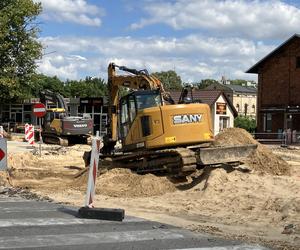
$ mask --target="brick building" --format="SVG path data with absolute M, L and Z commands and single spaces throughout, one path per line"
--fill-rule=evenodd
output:
M 257 116 L 257 120 L 258 132 L 277 133 L 283 130 L 288 129 L 300 131 L 300 35 L 295 34 L 245 72 L 258 74 Z

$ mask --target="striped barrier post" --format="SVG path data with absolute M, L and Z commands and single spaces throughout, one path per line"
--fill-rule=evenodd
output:
M 104 146 L 100 137 L 96 136 L 92 141 L 92 146 L 91 157 L 90 161 L 89 174 L 87 188 L 87 192 L 86 196 L 85 205 L 87 207 L 94 208 L 93 204 L 95 192 L 95 187 L 97 175 L 99 161 L 100 149 Z
M 0 138 L 4 138 L 4 133 L 3 126 L 0 126 Z
M 92 141 L 92 147 L 90 163 L 87 189 L 87 193 L 85 202 L 85 206 L 80 208 L 78 211 L 80 218 L 96 219 L 116 221 L 121 221 L 125 218 L 125 213 L 124 209 L 102 208 L 94 208 L 93 201 L 94 203 L 95 186 L 97 175 L 98 166 L 99 162 L 100 150 L 103 146 L 102 140 L 99 136 L 99 131 L 97 131 L 97 135 Z
M 25 140 L 28 141 L 28 133 L 29 125 L 27 122 L 25 125 Z
M 30 145 L 34 145 L 35 141 L 34 143 L 34 126 L 32 125 L 27 124 L 28 126 L 25 125 L 25 140 L 27 140 Z

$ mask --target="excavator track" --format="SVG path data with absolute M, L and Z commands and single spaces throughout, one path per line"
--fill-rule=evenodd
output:
M 172 149 L 169 149 L 153 151 L 146 151 L 134 153 L 110 156 L 101 155 L 100 167 L 107 168 L 127 168 L 139 174 L 145 174 L 150 173 L 158 175 L 165 175 L 176 176 L 180 177 L 187 176 L 196 171 L 197 166 L 195 152 L 189 149 L 185 148 L 176 148 Z
M 43 135 L 43 139 L 44 143 L 49 144 L 53 144 L 63 146 L 68 146 L 69 144 L 68 139 L 62 138 L 57 136 L 49 135 Z

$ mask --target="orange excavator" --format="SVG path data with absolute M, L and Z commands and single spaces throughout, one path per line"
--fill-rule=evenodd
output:
M 207 165 L 214 165 L 238 163 L 242 158 L 247 156 L 255 149 L 257 145 L 250 145 L 223 147 L 211 147 L 214 139 L 212 128 L 210 107 L 206 104 L 191 100 L 185 101 L 188 89 L 183 89 L 178 105 L 164 88 L 161 81 L 144 70 L 136 70 L 110 63 L 108 67 L 108 90 L 109 95 L 108 102 L 109 107 L 108 118 L 108 133 L 103 139 L 104 145 L 100 158 L 100 166 L 110 163 L 111 167 L 117 167 L 128 168 L 138 173 L 151 173 L 159 175 L 186 176 Z M 119 92 L 122 87 L 130 89 L 130 93 L 120 98 Z M 86 153 L 84 158 L 87 165 L 90 154 Z M 115 146 L 119 140 L 121 148 L 117 150 Z M 127 73 L 123 74 L 117 74 L 117 69 Z

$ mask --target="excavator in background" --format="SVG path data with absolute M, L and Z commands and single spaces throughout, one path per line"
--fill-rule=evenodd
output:
M 242 158 L 247 156 L 255 149 L 257 145 L 250 145 L 219 147 L 211 147 L 214 137 L 212 127 L 210 107 L 198 100 L 194 104 L 187 96 L 188 88 L 183 89 L 180 99 L 180 104 L 176 104 L 159 79 L 150 74 L 145 70 L 136 70 L 110 63 L 108 67 L 108 90 L 109 95 L 108 102 L 108 133 L 103 139 L 104 146 L 100 156 L 100 166 L 110 163 L 110 167 L 128 168 L 140 174 L 150 173 L 158 175 L 169 175 L 175 177 L 183 177 L 194 173 L 198 168 L 202 168 L 207 165 L 214 165 L 238 163 Z M 130 88 L 131 92 L 120 98 L 118 93 L 122 87 Z M 90 158 L 90 152 L 86 152 L 83 157 L 87 166 Z M 122 149 L 116 150 L 115 145 L 120 140 Z M 126 72 L 125 74 L 117 74 L 116 69 Z
M 42 122 L 42 137 L 44 142 L 50 144 L 56 144 L 64 146 L 72 145 L 76 143 L 90 144 L 91 140 L 91 136 L 93 131 L 93 120 L 89 117 L 69 116 L 68 112 L 68 108 L 66 103 L 62 96 L 49 90 L 42 90 L 40 93 L 40 101 L 47 107 L 47 111 L 45 116 Z M 56 107 L 52 108 L 48 108 L 50 104 Z

